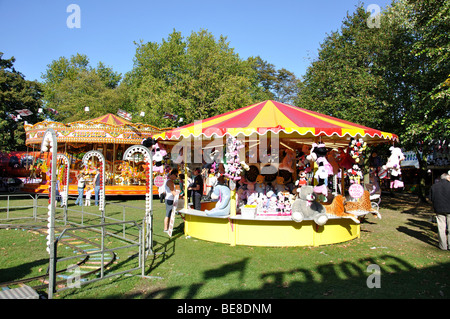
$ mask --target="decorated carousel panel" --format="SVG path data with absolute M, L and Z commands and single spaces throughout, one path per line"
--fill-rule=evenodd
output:
M 165 144 L 172 157 L 184 168 L 186 178 L 194 166 L 202 166 L 204 182 L 210 188 L 200 210 L 194 209 L 185 196 L 185 201 L 179 211 L 185 220 L 185 234 L 200 239 L 234 245 L 274 246 L 314 246 L 344 242 L 360 236 L 360 219 L 369 214 L 381 219 L 377 204 L 372 198 L 374 188 L 364 184 L 363 165 L 364 153 L 368 145 L 398 141 L 396 135 L 293 106 L 269 100 L 232 111 L 155 135 L 155 139 L 161 144 Z M 188 183 L 186 179 L 184 191 L 188 193 Z
M 48 121 L 40 122 L 33 125 L 25 124 L 26 140 L 26 145 L 33 149 L 38 147 L 47 128 L 52 128 L 55 132 L 58 144 L 58 153 L 66 155 L 69 160 L 69 164 L 65 164 L 61 161 L 58 162 L 58 168 L 70 170 L 67 185 L 67 190 L 70 195 L 77 195 L 77 175 L 81 172 L 85 175 L 88 183 L 93 184 L 96 171 L 100 166 L 98 159 L 94 157 L 83 163 L 82 158 L 87 152 L 95 150 L 103 154 L 105 161 L 105 195 L 146 195 L 146 168 L 147 164 L 141 154 L 136 154 L 132 159 L 124 160 L 123 155 L 128 148 L 133 145 L 139 145 L 144 140 L 167 129 L 160 129 L 150 125 L 130 122 L 112 114 L 107 114 L 100 117 L 84 121 L 79 121 L 66 124 Z M 31 166 L 29 171 L 30 177 L 29 182 L 25 184 L 23 190 L 33 193 L 47 193 L 49 180 L 48 171 L 49 159 L 44 154 L 36 158 Z M 155 156 L 155 175 L 162 175 L 160 168 L 164 160 L 164 149 L 162 146 Z M 158 186 L 153 186 L 153 193 L 158 195 Z M 65 183 L 60 172 L 59 179 L 61 184 Z M 156 152 L 156 146 L 152 149 Z

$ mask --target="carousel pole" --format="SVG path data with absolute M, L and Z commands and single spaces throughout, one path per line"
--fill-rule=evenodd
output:
M 52 155 L 51 162 L 51 181 L 50 186 L 48 211 L 47 250 L 49 254 L 49 267 L 48 272 L 49 276 L 48 293 L 48 298 L 52 300 L 55 289 L 56 273 L 56 255 L 55 232 L 55 199 L 56 177 L 57 145 L 56 135 L 53 129 L 51 128 L 46 130 L 41 146 L 41 152 L 48 152 Z

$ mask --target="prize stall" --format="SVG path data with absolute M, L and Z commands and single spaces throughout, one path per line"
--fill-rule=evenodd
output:
M 396 135 L 370 128 L 322 114 L 275 101 L 269 100 L 235 110 L 155 135 L 153 139 L 166 146 L 174 162 L 179 164 L 186 178 L 194 167 L 202 167 L 205 180 L 213 175 L 216 182 L 208 196 L 211 200 L 203 201 L 201 210 L 194 209 L 185 196 L 184 204 L 178 204 L 179 212 L 185 220 L 185 234 L 199 239 L 235 245 L 274 246 L 314 246 L 344 242 L 360 236 L 360 217 L 369 214 L 381 218 L 377 206 L 370 201 L 371 190 L 364 187 L 362 171 L 364 151 L 368 145 L 383 143 L 393 143 L 399 139 Z M 184 181 L 184 194 L 189 192 L 188 180 Z
M 46 130 L 51 127 L 55 132 L 58 144 L 58 153 L 64 154 L 69 158 L 70 166 L 70 171 L 68 191 L 71 195 L 77 195 L 77 174 L 82 171 L 87 177 L 88 182 L 92 182 L 97 170 L 101 166 L 95 157 L 83 164 L 81 156 L 86 153 L 93 150 L 102 153 L 105 159 L 105 195 L 146 195 L 146 169 L 147 165 L 142 154 L 136 154 L 132 159 L 124 160 L 123 156 L 126 150 L 132 145 L 141 144 L 143 140 L 169 129 L 160 129 L 150 125 L 130 122 L 113 114 L 107 114 L 100 117 L 84 121 L 78 121 L 66 124 L 57 122 L 47 121 L 40 122 L 33 125 L 25 124 L 26 144 L 29 148 L 38 149 Z M 24 190 L 33 193 L 39 193 L 48 192 L 49 179 L 48 174 L 48 158 L 38 158 L 33 164 L 30 171 L 35 182 L 24 184 Z M 153 193 L 158 195 L 158 189 L 154 186 Z M 64 164 L 58 161 L 58 167 Z

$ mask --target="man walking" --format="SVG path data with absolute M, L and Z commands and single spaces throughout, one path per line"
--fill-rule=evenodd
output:
M 449 232 L 450 222 L 450 175 L 446 173 L 441 175 L 441 180 L 436 183 L 431 187 L 430 196 L 436 216 L 438 229 L 439 248 L 443 250 L 448 250 L 450 247 L 450 236 Z

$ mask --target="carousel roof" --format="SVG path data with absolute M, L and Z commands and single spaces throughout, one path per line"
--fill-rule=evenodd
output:
M 277 134 L 281 137 L 307 139 L 314 141 L 314 138 L 319 137 L 324 141 L 328 140 L 341 141 L 346 144 L 351 137 L 362 138 L 373 143 L 399 140 L 396 134 L 385 132 L 316 112 L 271 100 L 267 100 L 200 121 L 154 135 L 154 139 L 167 140 L 177 140 L 191 136 L 196 137 L 203 136 L 204 138 L 219 137 L 226 135 L 235 136 L 242 135 L 249 136 L 255 133 L 261 135 L 271 132 Z
M 145 139 L 170 128 L 158 128 L 154 126 L 146 124 L 130 122 L 113 114 L 108 114 L 92 119 L 81 121 L 77 121 L 65 124 L 60 122 L 46 121 L 39 122 L 33 125 L 25 124 L 24 127 L 26 134 L 26 145 L 37 144 L 41 143 L 46 129 L 53 128 L 56 134 L 57 142 L 82 143 L 105 143 L 128 144 L 139 144 Z
M 121 125 L 132 124 L 132 122 L 126 120 L 113 114 L 109 113 L 107 114 L 90 120 L 91 122 L 95 122 L 108 124 L 115 125 Z

